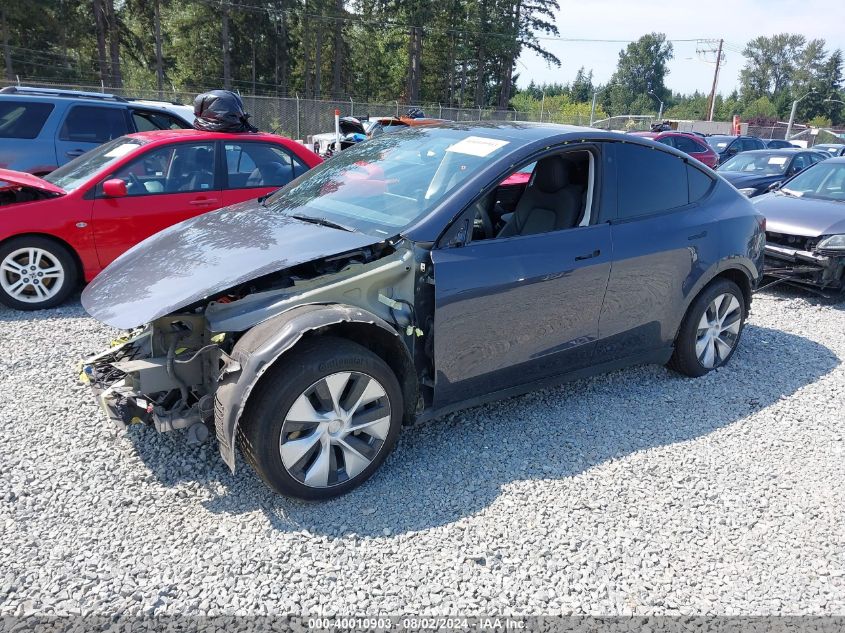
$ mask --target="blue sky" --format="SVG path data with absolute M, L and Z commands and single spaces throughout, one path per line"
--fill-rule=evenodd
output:
M 809 38 L 825 38 L 829 50 L 845 47 L 845 0 L 710 0 L 704 1 L 677 0 L 668 3 L 663 0 L 559 0 L 561 9 L 555 19 L 562 38 L 633 40 L 648 32 L 664 32 L 669 39 L 723 38 L 727 41 L 726 61 L 721 70 L 718 89 L 724 95 L 738 86 L 738 74 L 745 62 L 739 51 L 753 37 L 784 32 L 800 33 Z M 550 68 L 535 54 L 530 52 L 522 55 L 517 66 L 520 88 L 532 81 L 539 82 L 571 82 L 580 66 L 594 70 L 594 82 L 605 83 L 615 70 L 619 52 L 626 43 L 543 41 L 545 47 L 561 59 L 561 68 Z M 714 66 L 701 61 L 696 52 L 697 42 L 675 42 L 675 57 L 670 63 L 667 87 L 685 93 L 710 90 Z

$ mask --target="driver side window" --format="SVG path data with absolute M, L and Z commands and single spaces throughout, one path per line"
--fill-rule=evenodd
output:
M 127 184 L 127 196 L 134 196 L 169 193 L 188 193 L 215 189 L 215 143 L 199 143 L 197 144 L 179 144 L 153 149 L 122 168 L 108 178 L 121 179 Z
M 593 155 L 589 150 L 573 150 L 545 157 L 533 163 L 521 167 L 502 180 L 497 188 L 474 203 L 474 216 L 471 229 L 471 241 L 491 239 L 502 239 L 560 231 L 588 225 L 591 220 L 595 162 Z

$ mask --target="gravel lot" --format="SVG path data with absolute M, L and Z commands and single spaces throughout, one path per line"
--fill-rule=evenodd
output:
M 75 383 L 76 360 L 105 346 L 115 333 L 86 317 L 78 302 L 54 311 L 26 315 L 0 310 L 0 615 L 65 613 L 106 614 L 248 613 L 339 614 L 805 614 L 845 614 L 845 335 L 845 303 L 832 304 L 798 291 L 783 290 L 758 296 L 741 345 L 730 366 L 699 380 L 684 379 L 659 366 L 627 370 L 471 410 L 407 432 L 382 471 L 358 491 L 331 503 L 309 504 L 273 496 L 245 465 L 233 477 L 220 460 L 214 443 L 189 448 L 183 433 L 162 436 L 140 427 L 121 437 L 106 425 L 88 390 Z

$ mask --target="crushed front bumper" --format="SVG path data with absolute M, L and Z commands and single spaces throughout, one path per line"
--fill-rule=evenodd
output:
M 153 406 L 139 394 L 133 393 L 131 384 L 127 384 L 127 374 L 118 368 L 120 364 L 132 359 L 145 344 L 146 332 L 133 337 L 112 341 L 112 347 L 81 362 L 79 380 L 90 387 L 96 400 L 107 418 L 121 429 L 125 429 L 129 424 L 149 422 Z
M 765 263 L 764 274 L 769 276 L 786 280 L 792 282 L 814 286 L 824 289 L 842 289 L 845 276 L 845 256 L 830 255 L 816 251 L 810 251 L 768 243 L 765 247 Z

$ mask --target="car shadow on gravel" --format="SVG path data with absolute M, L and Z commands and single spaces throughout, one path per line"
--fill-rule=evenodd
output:
M 149 429 L 139 429 L 129 434 L 140 457 L 164 486 L 177 486 L 188 482 L 206 492 L 202 503 L 209 512 L 236 515 L 262 510 L 272 527 L 280 531 L 303 530 L 332 537 L 353 533 L 365 537 L 411 532 L 448 524 L 483 511 L 497 499 L 503 487 L 525 480 L 565 480 L 605 462 L 641 451 L 694 439 L 736 422 L 790 395 L 833 370 L 841 361 L 827 348 L 811 340 L 774 329 L 749 325 L 730 365 L 699 379 L 684 378 L 662 367 L 650 366 L 623 370 L 460 412 L 404 432 L 393 454 L 371 480 L 352 493 L 329 502 L 307 503 L 281 497 L 270 492 L 242 459 L 234 476 L 221 462 L 213 441 L 200 448 L 187 446 L 183 434 L 160 435 Z M 187 502 L 192 494 L 179 494 Z

